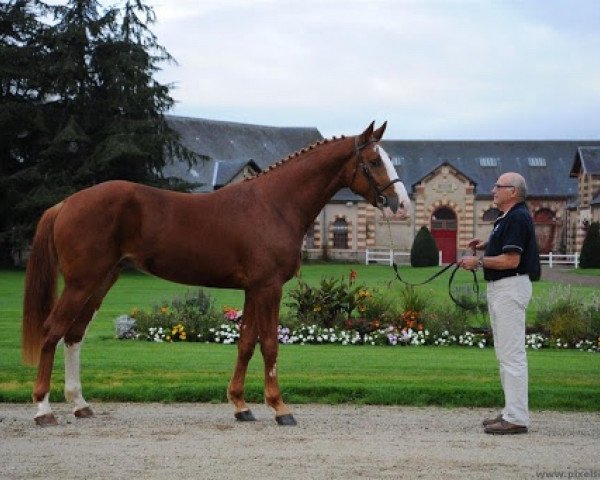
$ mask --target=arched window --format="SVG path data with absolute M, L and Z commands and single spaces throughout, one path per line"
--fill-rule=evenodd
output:
M 543 208 L 539 210 L 534 214 L 534 223 L 549 224 L 554 223 L 555 217 L 554 212 L 547 208 Z
M 449 208 L 445 207 L 441 207 L 434 212 L 431 218 L 432 229 L 450 229 L 455 230 L 457 227 L 456 214 Z
M 484 212 L 482 219 L 486 222 L 493 222 L 499 217 L 501 213 L 499 209 L 495 208 L 490 208 Z
M 346 220 L 342 218 L 339 218 L 334 221 L 332 228 L 333 232 L 333 248 L 338 249 L 348 249 L 348 224 Z

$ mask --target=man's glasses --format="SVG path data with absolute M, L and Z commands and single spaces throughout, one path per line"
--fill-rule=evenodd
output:
M 494 183 L 493 188 L 499 189 L 500 188 L 516 188 L 515 186 L 511 185 L 506 185 L 495 184 Z

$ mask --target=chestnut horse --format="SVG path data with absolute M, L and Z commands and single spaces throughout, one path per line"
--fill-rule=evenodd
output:
M 189 194 L 163 190 L 123 181 L 109 181 L 78 192 L 46 211 L 38 223 L 26 272 L 22 342 L 24 363 L 39 366 L 32 397 L 37 404 L 36 423 L 43 426 L 57 424 L 49 402 L 50 382 L 56 347 L 62 338 L 65 346 L 65 397 L 74 403 L 74 415 L 81 418 L 94 415 L 82 394 L 79 372 L 79 352 L 87 327 L 124 266 L 130 265 L 158 277 L 183 284 L 242 289 L 245 293 L 244 314 L 240 329 L 237 361 L 228 389 L 228 397 L 235 409 L 235 417 L 242 421 L 255 419 L 244 400 L 244 382 L 248 364 L 258 340 L 264 361 L 265 401 L 274 410 L 277 423 L 284 425 L 296 425 L 294 417 L 282 400 L 277 378 L 278 323 L 282 286 L 299 270 L 303 237 L 308 228 L 332 196 L 343 187 L 348 187 L 375 206 L 406 214 L 410 201 L 387 154 L 378 144 L 387 124 L 376 130 L 372 124 L 359 136 L 321 141 L 293 154 L 255 177 L 207 194 Z M 63 274 L 64 288 L 57 301 L 57 278 L 59 269 Z

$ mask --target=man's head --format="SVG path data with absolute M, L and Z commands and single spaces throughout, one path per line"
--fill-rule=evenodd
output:
M 525 200 L 527 193 L 527 188 L 525 180 L 522 176 L 514 172 L 508 172 L 501 175 L 498 179 L 492 190 L 494 202 L 501 211 L 506 212 L 514 205 Z

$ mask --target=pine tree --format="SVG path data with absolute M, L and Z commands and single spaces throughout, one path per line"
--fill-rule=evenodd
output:
M 439 255 L 437 246 L 435 240 L 426 226 L 422 226 L 414 240 L 411 249 L 411 265 L 414 267 L 437 266 L 439 262 Z
M 0 261 L 5 261 L 9 251 L 24 249 L 29 242 L 38 219 L 43 210 L 75 191 L 109 179 L 122 179 L 179 189 L 181 184 L 162 177 L 162 168 L 175 155 L 192 162 L 199 158 L 181 146 L 177 134 L 168 127 L 163 114 L 174 105 L 167 86 L 153 79 L 160 62 L 173 60 L 149 29 L 156 20 L 152 9 L 139 0 L 126 0 L 123 7 L 103 10 L 98 0 L 69 0 L 66 5 L 50 6 L 38 1 L 12 0 L 0 5 L 0 203 Z
M 600 268 L 600 222 L 592 222 L 589 227 L 581 249 L 580 262 L 580 268 Z

